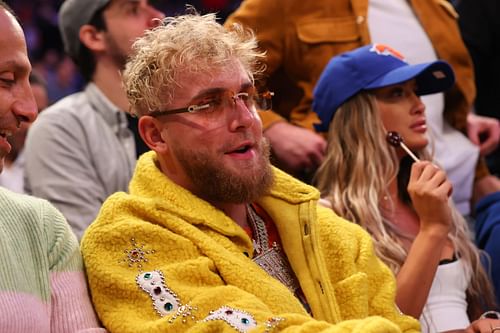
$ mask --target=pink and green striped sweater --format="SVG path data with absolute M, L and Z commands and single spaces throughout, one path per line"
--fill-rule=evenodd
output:
M 89 299 L 78 243 L 62 215 L 45 200 L 17 194 L 0 187 L 0 331 L 13 333 L 22 332 L 48 333 L 53 332 L 106 332 L 99 328 L 98 322 Z

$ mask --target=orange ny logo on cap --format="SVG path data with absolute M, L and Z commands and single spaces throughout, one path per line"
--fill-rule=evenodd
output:
M 374 45 L 370 48 L 370 52 L 375 52 L 380 55 L 388 55 L 393 56 L 403 61 L 404 61 L 404 57 L 401 53 L 389 46 L 382 44 L 372 44 Z

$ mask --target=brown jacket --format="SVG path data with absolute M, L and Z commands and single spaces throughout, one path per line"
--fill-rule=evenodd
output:
M 323 69 L 332 56 L 370 43 L 370 38 L 367 21 L 368 0 L 318 0 L 314 1 L 272 0 L 244 0 L 239 9 L 227 20 L 226 25 L 238 22 L 254 30 L 261 48 L 267 52 L 266 69 L 267 87 L 277 92 L 274 100 L 275 112 L 261 112 L 264 129 L 285 118 L 295 125 L 313 129 L 313 124 L 319 122 L 311 107 L 313 89 Z M 447 0 L 410 0 L 411 5 L 433 44 L 439 58 L 449 62 L 455 71 L 457 81 L 454 87 L 445 94 L 445 117 L 452 126 L 465 133 L 467 114 L 475 97 L 475 88 L 472 61 L 462 41 L 457 23 L 457 14 Z M 482 175 L 486 170 L 484 165 L 477 170 Z

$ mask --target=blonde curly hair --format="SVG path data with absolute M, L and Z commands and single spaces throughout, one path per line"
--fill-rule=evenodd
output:
M 200 15 L 196 12 L 185 15 L 165 18 L 158 26 L 146 33 L 134 43 L 132 55 L 127 64 L 123 74 L 125 90 L 130 104 L 130 112 L 138 116 L 143 116 L 153 111 L 163 109 L 173 101 L 176 89 L 180 87 L 178 80 L 180 74 L 191 73 L 212 73 L 217 69 L 221 69 L 228 64 L 236 60 L 240 62 L 252 81 L 257 74 L 264 72 L 263 58 L 266 54 L 258 49 L 257 42 L 252 31 L 235 24 L 228 30 L 216 22 L 215 14 Z

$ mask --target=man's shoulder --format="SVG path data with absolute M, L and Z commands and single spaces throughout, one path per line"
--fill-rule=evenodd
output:
M 45 205 L 51 205 L 44 199 L 43 199 L 25 194 L 18 193 L 14 192 L 0 186 L 0 204 L 4 209 L 7 207 L 13 209 L 17 209 L 21 210 L 28 209 L 36 209 L 37 207 L 41 207 Z
M 48 107 L 42 112 L 32 126 L 41 126 L 39 124 L 61 123 L 61 121 L 66 121 L 70 119 L 76 119 L 83 120 L 89 116 L 89 113 L 93 113 L 92 106 L 86 94 L 82 91 L 67 96 Z
M 40 226 L 46 221 L 50 221 L 52 223 L 58 223 L 63 220 L 62 215 L 53 205 L 46 200 L 25 194 L 16 193 L 2 187 L 0 187 L 0 205 L 2 210 L 3 224 L 10 223 L 16 224 L 19 227 L 23 227 L 19 224 L 28 224 L 32 227 Z
M 124 192 L 116 192 L 105 200 L 96 218 L 85 231 L 81 241 L 81 250 L 84 255 L 94 251 L 102 246 L 99 244 L 112 242 L 114 247 L 124 242 L 128 244 L 130 237 L 123 237 L 126 235 L 139 234 L 143 235 L 143 242 L 147 238 L 152 237 L 157 233 L 158 229 L 152 234 L 151 229 L 154 224 L 149 222 L 148 218 L 142 215 L 154 214 L 152 207 L 143 206 L 141 200 L 134 196 Z
M 27 138 L 28 143 L 35 141 L 45 141 L 44 139 L 50 137 L 58 136 L 64 133 L 67 136 L 78 138 L 88 132 L 93 133 L 100 129 L 95 126 L 103 121 L 95 111 L 85 92 L 79 92 L 65 97 L 41 112 L 30 128 Z

